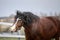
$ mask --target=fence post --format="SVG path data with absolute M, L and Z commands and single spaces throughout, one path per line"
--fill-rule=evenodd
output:
M 18 31 L 17 34 L 20 35 L 20 31 Z M 20 37 L 17 39 L 20 40 Z

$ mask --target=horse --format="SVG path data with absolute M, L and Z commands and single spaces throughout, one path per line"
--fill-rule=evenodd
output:
M 16 32 L 22 28 L 20 27 L 24 27 L 24 29 L 26 40 L 52 40 L 50 39 L 55 38 L 55 40 L 59 40 L 60 34 L 60 20 L 56 18 L 51 16 L 45 17 L 40 17 L 36 15 L 31 12 L 23 12 L 17 11 L 15 16 L 15 20 L 13 21 L 15 21 L 12 27 L 10 27 L 10 31 L 12 32 Z

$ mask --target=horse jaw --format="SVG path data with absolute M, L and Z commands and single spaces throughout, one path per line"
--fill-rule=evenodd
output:
M 16 26 L 18 19 L 12 27 L 11 26 L 9 30 L 14 32 L 16 30 Z
M 11 26 L 9 30 L 14 32 L 16 30 L 16 26 L 15 23 L 12 27 Z

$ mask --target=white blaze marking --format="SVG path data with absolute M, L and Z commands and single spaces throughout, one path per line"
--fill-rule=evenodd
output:
M 22 19 L 17 18 L 17 20 L 14 25 L 10 28 L 11 31 L 15 31 L 16 29 L 15 30 L 16 26 L 16 25 L 19 19 L 20 20 Z

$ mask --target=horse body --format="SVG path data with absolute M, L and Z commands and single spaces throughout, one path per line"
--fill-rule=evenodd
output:
M 24 31 L 25 31 L 26 40 L 51 40 L 51 38 L 55 38 L 56 40 L 59 40 L 59 37 L 60 37 L 60 20 L 54 17 L 43 17 L 41 18 L 31 13 L 31 12 L 23 12 L 22 14 L 21 12 L 17 12 L 17 14 L 15 18 L 15 20 L 16 21 L 13 27 L 13 26 L 10 28 L 11 31 L 16 31 L 16 30 L 19 30 L 19 28 L 21 28 L 22 25 L 26 29 Z M 18 20 L 17 19 L 18 19 Z M 17 20 L 17 21 L 16 20 Z M 12 29 L 12 30 L 11 29 Z
M 27 39 L 25 40 L 50 40 L 52 38 L 57 38 L 55 36 L 59 37 L 60 31 L 60 26 L 59 28 L 60 24 L 59 22 L 60 22 L 58 19 L 54 19 L 53 17 L 48 18 L 49 17 L 44 18 L 40 18 L 39 20 L 37 19 L 39 21 L 35 22 L 37 23 L 33 22 L 31 27 L 29 24 L 30 28 L 29 30 L 28 26 L 26 29 L 24 25 L 26 37 Z M 56 23 L 55 24 L 55 22 L 56 22 Z M 29 35 L 29 36 L 28 37 L 28 35 Z

